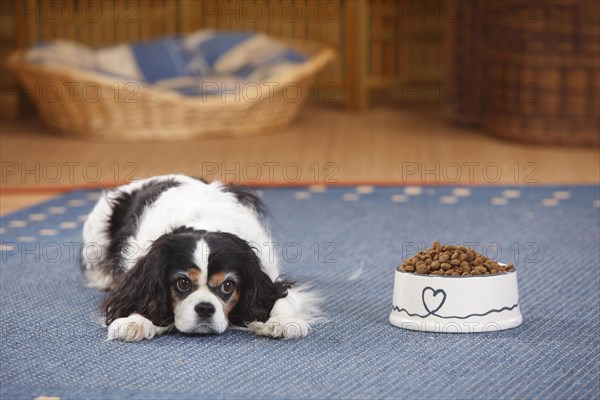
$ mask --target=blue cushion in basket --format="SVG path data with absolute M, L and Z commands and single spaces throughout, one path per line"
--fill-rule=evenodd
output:
M 113 46 L 95 49 L 73 42 L 58 40 L 39 44 L 29 49 L 26 55 L 26 61 L 50 65 L 59 65 L 71 68 L 92 70 L 122 80 L 141 82 L 190 96 L 211 95 L 241 91 L 248 85 L 254 86 L 269 82 L 271 88 L 277 82 L 277 78 L 301 65 L 307 58 L 292 48 L 264 34 L 244 32 L 218 32 L 211 30 L 204 30 L 183 36 L 170 36 L 151 41 Z

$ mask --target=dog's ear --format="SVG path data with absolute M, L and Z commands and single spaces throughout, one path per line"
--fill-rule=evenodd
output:
M 166 277 L 168 261 L 166 249 L 158 243 L 154 242 L 148 253 L 137 262 L 131 270 L 124 274 L 123 279 L 104 301 L 102 307 L 105 313 L 105 321 L 107 326 L 117 318 L 127 317 L 133 313 L 137 313 L 152 321 L 156 326 L 163 326 L 172 321 L 173 313 L 170 304 Z
M 293 283 L 283 280 L 278 280 L 274 283 L 266 273 L 262 271 L 258 258 L 254 256 L 252 261 L 246 264 L 243 268 L 241 290 L 240 298 L 236 306 L 229 315 L 229 321 L 233 324 L 239 326 L 246 326 L 248 323 L 256 321 L 264 322 L 268 320 L 275 301 L 287 295 L 287 289 L 291 287 Z

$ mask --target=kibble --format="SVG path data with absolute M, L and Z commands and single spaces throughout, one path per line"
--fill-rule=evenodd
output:
M 428 274 L 430 273 L 430 269 L 426 264 L 422 263 L 416 267 L 416 273 L 419 274 Z
M 430 248 L 420 251 L 414 256 L 403 261 L 401 268 L 402 271 L 424 275 L 449 276 L 477 276 L 493 274 L 502 274 L 510 271 L 514 268 L 512 264 L 502 265 L 464 246 L 442 245 L 435 240 Z

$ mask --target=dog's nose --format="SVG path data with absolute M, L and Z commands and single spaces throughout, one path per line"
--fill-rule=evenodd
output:
M 215 308 L 211 303 L 205 302 L 201 302 L 195 306 L 195 310 L 198 315 L 203 318 L 207 318 L 211 317 L 214 313 L 215 312 Z

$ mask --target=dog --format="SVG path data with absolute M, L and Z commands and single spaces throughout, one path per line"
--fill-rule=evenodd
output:
M 89 286 L 110 291 L 102 304 L 109 340 L 138 341 L 166 333 L 174 329 L 184 334 L 219 334 L 230 328 L 248 330 L 260 336 L 289 339 L 304 337 L 312 324 L 320 318 L 319 296 L 307 286 L 297 284 L 280 275 L 273 243 L 265 223 L 267 210 L 257 193 L 250 188 L 179 175 L 166 175 L 133 182 L 104 193 L 89 215 L 83 227 L 82 270 Z

